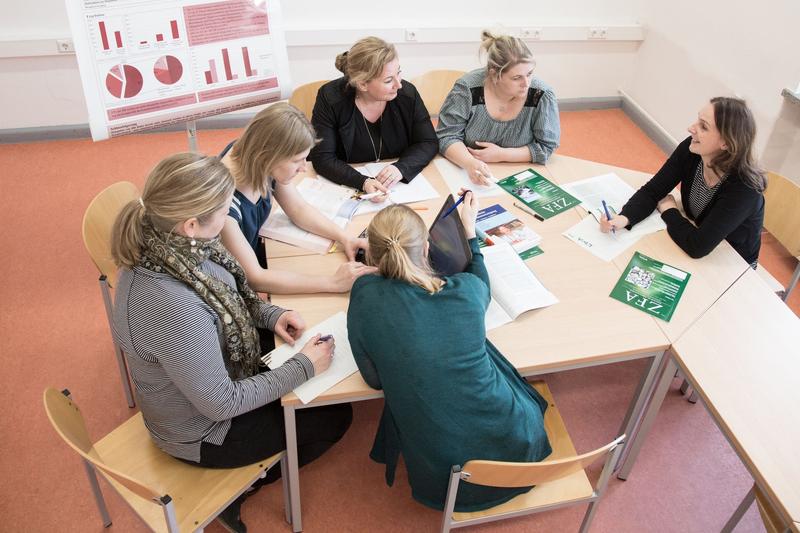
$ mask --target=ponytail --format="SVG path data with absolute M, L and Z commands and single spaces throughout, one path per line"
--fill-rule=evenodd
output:
M 130 202 L 123 207 L 117 217 L 112 230 L 111 239 L 111 254 L 118 267 L 132 268 L 138 263 L 140 252 L 144 245 L 142 225 L 145 214 L 145 208 L 141 199 Z

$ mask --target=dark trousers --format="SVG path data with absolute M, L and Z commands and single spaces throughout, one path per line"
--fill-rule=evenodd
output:
M 269 457 L 286 448 L 284 418 L 279 399 L 262 407 L 233 418 L 230 428 L 221 446 L 202 442 L 200 465 L 213 468 L 232 468 L 251 464 Z M 342 438 L 352 422 L 352 409 L 349 403 L 296 410 L 296 419 L 298 461 L 300 466 L 310 463 Z M 268 472 L 267 477 L 257 482 L 254 486 L 270 483 L 280 478 L 280 465 L 276 465 Z

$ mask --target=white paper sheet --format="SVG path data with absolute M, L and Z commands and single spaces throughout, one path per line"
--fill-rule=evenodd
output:
M 478 185 L 472 182 L 469 178 L 466 171 L 460 168 L 444 158 L 435 158 L 434 163 L 448 187 L 454 196 L 459 194 L 460 189 L 464 188 L 472 190 L 475 195 L 480 198 L 504 195 L 504 190 L 494 183 L 487 186 Z
M 602 260 L 609 261 L 636 243 L 642 235 L 624 229 L 617 230 L 616 234 L 601 232 L 598 221 L 593 216 L 587 216 L 578 223 L 564 232 L 563 235 Z
M 367 200 L 360 201 L 356 215 L 361 215 L 376 212 L 391 204 L 406 204 L 423 201 L 439 197 L 439 194 L 422 173 L 420 173 L 412 179 L 410 183 L 406 183 L 400 182 L 393 185 L 389 196 L 384 202 L 378 203 Z M 362 174 L 369 177 L 374 177 L 382 168 L 391 163 L 371 163 L 355 169 Z
M 317 334 L 328 335 L 333 335 L 335 343 L 335 350 L 330 367 L 324 372 L 312 378 L 294 389 L 295 393 L 302 402 L 306 404 L 358 370 L 348 338 L 346 314 L 342 311 L 315 326 L 308 328 L 301 338 L 296 341 L 294 346 L 285 344 L 275 349 L 271 354 L 270 370 L 277 368 L 297 353 L 311 337 Z

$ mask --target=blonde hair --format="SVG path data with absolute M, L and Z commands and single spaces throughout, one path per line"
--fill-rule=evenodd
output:
M 425 254 L 425 244 L 428 239 L 428 231 L 419 215 L 415 211 L 404 205 L 393 205 L 383 209 L 374 217 L 367 230 L 369 245 L 368 259 L 370 264 L 376 266 L 382 276 L 388 279 L 397 279 L 419 286 L 433 294 L 442 289 L 443 281 L 435 276 Z
M 229 201 L 235 187 L 230 171 L 217 158 L 195 153 L 180 153 L 164 158 L 149 174 L 141 198 L 130 202 L 122 208 L 115 221 L 112 230 L 111 254 L 118 267 L 133 268 L 138 262 L 144 245 L 143 228 L 145 217 L 157 228 L 166 232 L 172 231 L 176 225 L 194 217 L 202 224 L 206 223 L 214 212 L 220 209 Z
M 274 167 L 285 160 L 312 148 L 317 142 L 315 131 L 303 112 L 286 102 L 278 102 L 262 110 L 250 121 L 241 137 L 236 141 L 231 151 L 231 158 L 236 166 L 236 183 L 250 187 L 265 197 L 269 197 L 269 177 Z
M 496 35 L 485 29 L 481 35 L 481 42 L 480 49 L 486 53 L 487 61 L 487 74 L 493 75 L 498 79 L 506 69 L 513 67 L 521 63 L 530 63 L 535 65 L 533 55 L 523 40 L 507 35 Z
M 397 52 L 395 46 L 377 37 L 369 36 L 359 40 L 348 51 L 338 55 L 335 61 L 335 67 L 347 77 L 349 85 L 356 87 L 358 83 L 365 83 L 381 75 L 386 64 L 397 58 Z

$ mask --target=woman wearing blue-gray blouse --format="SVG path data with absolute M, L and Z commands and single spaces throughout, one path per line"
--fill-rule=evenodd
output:
M 441 108 L 437 131 L 441 154 L 466 171 L 473 182 L 486 185 L 491 174 L 486 163 L 503 162 L 523 162 L 544 163 L 558 146 L 560 138 L 560 124 L 556 96 L 548 85 L 532 76 L 535 64 L 531 52 L 521 39 L 509 36 L 496 36 L 485 30 L 482 34 L 481 49 L 487 53 L 487 67 L 468 72 L 456 82 Z

